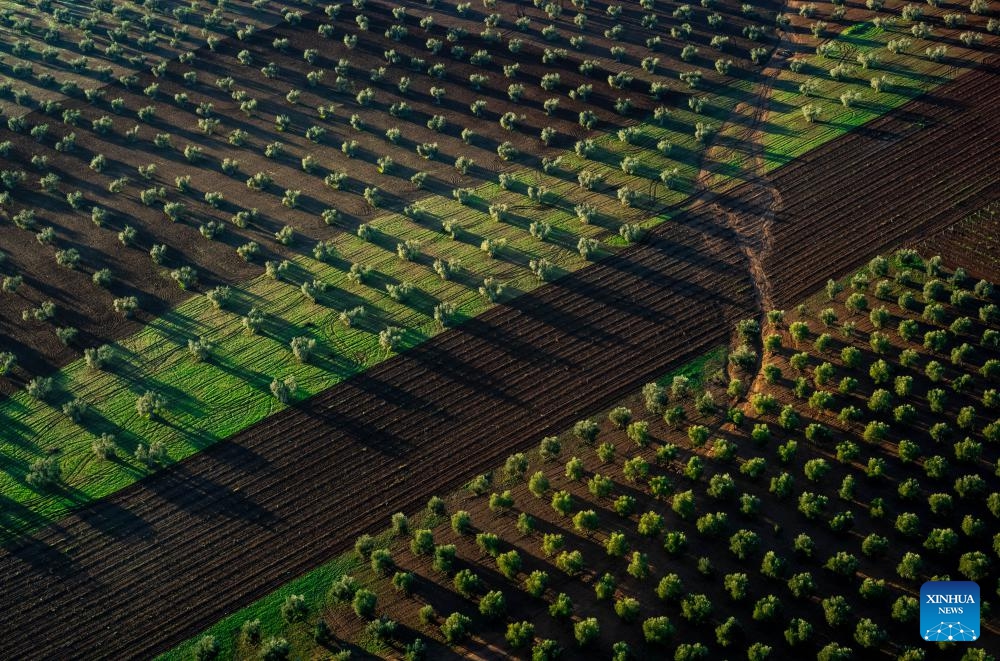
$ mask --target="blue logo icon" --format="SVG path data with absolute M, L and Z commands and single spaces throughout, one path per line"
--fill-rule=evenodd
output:
M 969 642 L 976 641 L 980 635 L 980 589 L 977 583 L 969 581 L 929 581 L 922 585 L 920 595 L 920 637 L 926 641 L 936 641 Z

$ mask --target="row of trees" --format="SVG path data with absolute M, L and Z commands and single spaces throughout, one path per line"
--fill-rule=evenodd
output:
M 808 71 L 815 74 L 799 83 L 799 93 L 806 98 L 799 110 L 807 123 L 816 122 L 829 112 L 829 107 L 809 99 L 813 97 L 823 97 L 824 80 L 833 81 L 837 90 L 843 90 L 842 81 L 858 81 L 860 86 L 870 88 L 870 93 L 849 89 L 836 93 L 832 100 L 849 109 L 870 101 L 870 96 L 902 91 L 902 82 L 888 73 L 867 74 L 872 70 L 896 71 L 902 68 L 899 56 L 909 59 L 922 57 L 935 62 L 942 62 L 948 54 L 948 45 L 938 42 L 950 38 L 939 36 L 924 20 L 923 9 L 918 5 L 912 4 L 904 6 L 899 17 L 878 15 L 884 8 L 884 2 L 872 0 L 867 5 L 876 15 L 872 22 L 876 28 L 901 35 L 887 41 L 884 46 L 886 52 L 870 48 L 859 49 L 848 42 L 840 43 L 836 40 L 823 40 L 829 24 L 819 19 L 808 27 L 818 41 L 815 59 L 796 58 L 790 61 L 789 68 L 794 74 Z M 967 48 L 975 48 L 983 43 L 983 32 L 970 29 L 958 33 L 958 41 Z M 960 29 L 965 23 L 965 14 L 944 14 L 940 22 L 949 29 Z M 811 19 L 816 13 L 814 2 L 800 6 L 800 14 Z M 991 18 L 984 27 L 987 33 L 1000 33 L 1000 21 Z M 835 20 L 840 20 L 844 12 L 844 5 L 833 6 L 832 15 Z M 928 42 L 922 52 L 906 34 Z M 971 13 L 984 13 L 988 10 L 976 6 Z M 909 29 L 898 25 L 899 18 L 910 25 Z
M 99 55 L 108 60 L 138 68 L 146 64 L 150 55 L 159 55 L 164 59 L 178 57 L 182 59 L 205 46 L 214 50 L 227 35 L 246 37 L 258 27 L 281 21 L 280 13 L 268 15 L 264 0 L 254 0 L 255 16 L 248 16 L 245 12 L 224 6 L 205 9 L 188 7 L 150 6 L 140 8 L 114 3 L 109 0 L 95 0 L 86 11 L 73 12 L 64 6 L 43 0 L 39 3 L 19 3 L 5 7 L 0 19 L 10 30 L 9 34 L 18 38 L 8 45 L 15 55 L 22 56 L 36 53 L 43 62 L 63 62 L 75 71 L 86 70 L 89 58 Z

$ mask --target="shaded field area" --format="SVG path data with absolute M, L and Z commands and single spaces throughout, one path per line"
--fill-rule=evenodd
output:
M 0 559 L 7 585 L 2 611 L 11 633 L 0 645 L 2 656 L 145 656 L 171 647 L 234 609 L 259 597 L 332 556 L 363 531 L 379 529 L 390 513 L 406 508 L 499 461 L 513 449 L 531 446 L 547 431 L 571 425 L 577 412 L 600 407 L 727 339 L 734 321 L 754 312 L 754 295 L 737 241 L 707 218 L 662 225 L 642 244 L 475 319 L 251 429 L 7 548 Z M 30 625 L 42 619 L 50 622 L 46 635 Z
M 1000 144 L 995 138 L 1000 127 L 1000 116 L 990 109 L 1000 93 L 999 58 L 993 57 L 983 68 L 963 76 L 846 136 L 807 154 L 770 176 L 781 201 L 770 229 L 771 248 L 763 264 L 772 285 L 775 306 L 790 306 L 826 281 L 828 267 L 838 276 L 859 266 L 873 254 L 939 231 L 999 198 Z M 975 254 L 949 256 L 955 263 L 975 272 Z M 737 188 L 732 197 L 753 198 L 760 192 Z

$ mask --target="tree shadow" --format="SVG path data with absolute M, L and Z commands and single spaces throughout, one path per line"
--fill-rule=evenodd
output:
M 185 464 L 181 463 L 168 470 L 160 472 L 152 479 L 146 481 L 145 487 L 158 496 L 199 519 L 212 519 L 221 518 L 245 521 L 258 527 L 271 528 L 279 521 L 270 510 L 237 491 L 187 469 Z M 234 444 L 227 442 L 216 446 L 210 454 L 213 458 L 233 452 Z M 233 466 L 245 455 L 241 449 L 236 449 L 236 456 L 230 456 L 222 461 Z
M 77 508 L 76 517 L 102 535 L 119 541 L 132 542 L 148 539 L 153 532 L 152 527 L 148 522 L 133 513 L 112 499 L 95 500 L 77 492 L 71 499 Z
M 79 564 L 66 553 L 57 549 L 36 537 L 20 538 L 20 539 L 4 547 L 5 552 L 31 569 L 36 574 L 58 577 L 64 579 L 69 579 L 79 573 Z
M 369 448 L 387 456 L 401 458 L 411 453 L 414 448 L 412 444 L 379 427 L 372 426 L 363 419 L 338 411 L 332 406 L 320 408 L 318 404 L 306 401 L 296 408 L 307 416 L 316 420 L 324 427 L 337 430 L 339 434 L 347 437 L 364 449 Z M 412 410 L 421 409 L 420 400 L 406 392 L 393 392 L 395 388 L 364 373 L 359 373 L 351 382 L 357 381 L 356 387 L 378 394 L 392 400 L 395 406 Z M 425 405 L 430 415 L 447 418 L 451 417 L 439 407 L 429 403 Z
M 15 548 L 20 544 L 31 543 L 26 537 L 19 537 L 24 534 L 25 530 L 36 530 L 50 523 L 46 518 L 21 503 L 0 493 L 0 541 L 6 551 Z M 36 540 L 32 543 L 45 546 L 43 542 Z M 30 551 L 24 551 L 25 556 L 31 556 Z M 59 524 L 51 524 L 57 528 Z M 39 562 L 44 568 L 44 563 Z

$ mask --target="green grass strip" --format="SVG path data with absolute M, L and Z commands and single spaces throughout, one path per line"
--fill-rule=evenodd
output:
M 859 127 L 971 69 L 971 66 L 955 66 L 953 57 L 937 62 L 918 54 L 932 41 L 913 38 L 905 24 L 886 29 L 866 22 L 849 27 L 827 43 L 828 53 L 807 58 L 805 66 L 797 73 L 785 68 L 778 76 L 771 99 L 771 111 L 764 129 L 764 156 L 768 171 L 782 166 L 811 150 Z M 888 41 L 909 38 L 913 41 L 908 53 L 893 54 L 885 48 Z M 807 122 L 801 110 L 806 103 L 820 108 L 821 114 L 817 121 Z M 852 71 L 841 79 L 834 79 L 829 71 L 839 65 L 851 67 Z M 884 77 L 893 81 L 880 91 L 874 90 L 871 80 Z M 879 61 L 863 69 L 858 57 L 876 55 Z M 802 83 L 815 84 L 815 90 L 806 95 L 799 91 Z M 843 102 L 844 95 L 855 95 L 855 99 L 847 105 Z
M 291 581 L 265 597 L 223 619 L 199 636 L 158 657 L 164 661 L 188 661 L 193 658 L 193 650 L 199 639 L 207 635 L 213 636 L 220 646 L 220 659 L 235 658 L 238 650 L 239 632 L 245 622 L 259 619 L 262 641 L 273 637 L 285 637 L 295 649 L 305 649 L 315 646 L 310 636 L 311 628 L 304 625 L 289 627 L 280 616 L 280 608 L 289 595 L 302 595 L 311 613 L 321 612 L 327 605 L 327 593 L 332 583 L 345 575 L 358 571 L 364 566 L 353 551 L 341 555 L 303 576 Z
M 0 404 L 0 415 L 8 423 L 3 445 L 4 469 L 0 476 L 7 530 L 26 530 L 65 514 L 72 507 L 105 496 L 141 478 L 149 471 L 132 456 L 138 443 L 162 442 L 171 462 L 178 461 L 284 408 L 270 393 L 271 378 L 293 375 L 298 383 L 298 399 L 314 395 L 385 359 L 388 354 L 379 344 L 379 331 L 392 325 L 406 330 L 399 351 L 423 341 L 437 331 L 432 309 L 439 300 L 453 302 L 460 317 L 473 317 L 490 305 L 475 289 L 486 275 L 496 276 L 515 291 L 528 291 L 537 286 L 537 279 L 522 265 L 532 258 L 546 258 L 566 270 L 576 270 L 586 263 L 578 254 L 553 242 L 540 242 L 513 226 L 491 222 L 487 216 L 444 199 L 425 206 L 431 212 L 465 221 L 467 235 L 477 236 L 473 246 L 394 215 L 377 224 L 381 231 L 421 241 L 422 253 L 463 260 L 466 283 L 442 280 L 425 264 L 400 260 L 394 253 L 348 235 L 338 241 L 340 257 L 332 266 L 303 256 L 293 261 L 289 283 L 260 276 L 234 292 L 230 310 L 215 310 L 205 296 L 193 297 L 115 346 L 120 357 L 109 371 L 94 371 L 78 360 L 54 375 L 57 396 L 46 403 L 35 401 L 23 391 Z M 33 459 L 58 449 L 66 487 L 50 495 L 40 495 L 24 478 Z M 149 390 L 161 394 L 168 402 L 162 414 L 149 421 L 137 415 L 135 399 Z M 116 461 L 99 460 L 91 450 L 92 442 L 103 433 L 113 433 L 121 450 Z M 297 363 L 288 346 L 295 336 L 314 338 L 318 347 L 308 363 Z M 384 283 L 412 281 L 418 292 L 403 305 L 386 296 Z M 248 335 L 242 326 L 242 316 L 253 306 L 265 312 L 267 318 L 262 335 Z M 503 259 L 490 260 L 479 248 L 479 237 L 509 239 Z M 201 336 L 213 344 L 210 360 L 196 363 L 186 350 L 188 340 Z M 59 410 L 71 398 L 82 398 L 90 407 L 78 425 Z M 364 304 L 369 315 L 349 329 L 338 322 L 339 311 Z M 313 304 L 300 292 L 298 284 L 316 279 L 325 282 L 329 289 Z M 366 284 L 349 283 L 346 270 L 355 261 L 374 269 Z M 602 228 L 586 226 L 582 231 L 597 235 Z
M 728 351 L 728 347 L 723 345 L 709 351 L 695 359 L 657 379 L 656 383 L 662 386 L 670 387 L 675 376 L 682 376 L 688 378 L 691 389 L 697 389 L 703 387 L 705 383 L 717 370 L 725 368 Z

